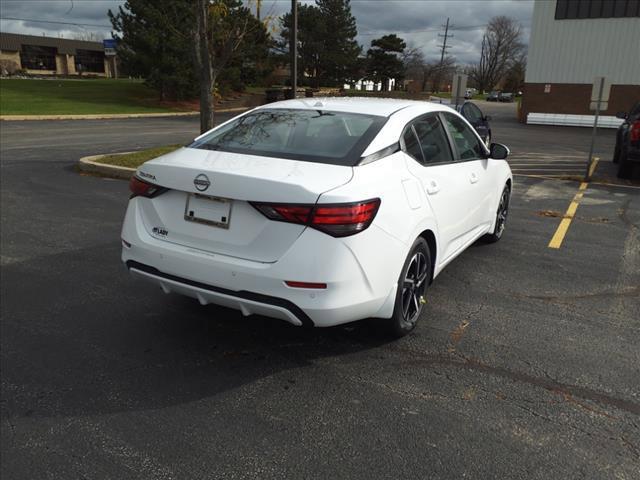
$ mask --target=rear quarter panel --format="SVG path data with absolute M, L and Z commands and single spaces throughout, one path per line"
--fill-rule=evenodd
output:
M 374 245 L 361 243 L 365 236 L 358 234 L 343 239 L 344 243 L 349 247 L 367 272 L 372 284 L 384 285 L 388 288 L 397 281 L 401 269 L 413 243 L 423 230 L 430 229 L 435 232 L 435 220 L 425 196 L 415 178 L 406 168 L 402 151 L 366 165 L 354 167 L 354 175 L 351 182 L 321 195 L 318 203 L 337 203 L 380 198 L 382 202 L 370 229 L 377 229 L 385 233 L 388 240 Z

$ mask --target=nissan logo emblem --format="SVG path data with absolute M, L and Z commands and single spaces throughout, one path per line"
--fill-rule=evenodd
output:
M 208 189 L 211 183 L 207 176 L 203 174 L 199 174 L 194 180 L 194 184 L 196 189 L 199 191 L 204 191 Z

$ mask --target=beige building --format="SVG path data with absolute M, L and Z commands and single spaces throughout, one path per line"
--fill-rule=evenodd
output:
M 4 73 L 13 73 L 17 71 L 23 71 L 28 74 L 41 75 L 86 75 L 106 77 L 114 77 L 115 57 L 105 56 L 103 43 L 77 40 L 7 33 L 1 32 L 0 37 L 0 70 Z
M 535 0 L 522 105 L 523 112 L 530 122 L 530 115 L 575 115 L 590 116 L 594 113 L 590 108 L 591 91 L 594 78 L 604 76 L 611 84 L 608 106 L 601 114 L 615 119 L 616 111 L 627 111 L 640 96 L 640 0 Z

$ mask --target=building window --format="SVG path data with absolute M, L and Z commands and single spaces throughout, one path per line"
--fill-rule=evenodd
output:
M 104 53 L 100 51 L 84 50 L 78 49 L 75 56 L 76 70 L 80 72 L 101 73 L 105 73 L 104 62 Z
M 34 70 L 56 70 L 56 49 L 52 47 L 48 47 L 29 45 L 22 45 L 20 53 L 20 56 L 22 68 Z
M 568 19 L 611 18 L 636 17 L 640 17 L 640 0 L 557 0 L 555 15 L 556 20 Z

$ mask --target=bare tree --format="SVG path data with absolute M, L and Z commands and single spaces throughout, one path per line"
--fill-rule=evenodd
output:
M 451 78 L 457 69 L 455 59 L 450 56 L 445 56 L 442 61 L 435 61 L 424 65 L 424 69 L 423 90 L 427 90 L 429 83 L 431 84 L 431 91 L 436 92 L 441 91 L 442 82 L 446 79 Z
M 250 15 L 240 15 L 236 12 L 230 11 L 226 3 L 220 0 L 196 0 L 196 24 L 193 31 L 194 39 L 194 56 L 196 67 L 200 73 L 200 129 L 202 133 L 213 128 L 214 112 L 214 107 L 213 103 L 217 77 L 242 44 L 245 37 L 250 31 L 249 21 Z
M 523 49 L 523 44 L 521 40 L 521 25 L 515 20 L 505 16 L 496 16 L 491 19 L 483 36 L 481 47 L 481 54 L 479 62 L 470 68 L 470 75 L 481 92 L 494 87 L 516 60 Z
M 507 71 L 504 77 L 504 90 L 511 92 L 515 92 L 522 91 L 524 87 L 524 82 L 526 70 L 527 56 L 526 51 L 523 50 L 515 60 Z
M 194 39 L 194 60 L 200 76 L 200 133 L 203 133 L 212 128 L 214 119 L 214 90 L 215 86 L 211 50 L 212 50 L 211 39 L 209 35 L 209 12 L 210 4 L 208 0 L 198 0 L 196 4 L 196 24 L 193 31 Z
M 405 67 L 406 78 L 420 85 L 422 91 L 430 90 L 435 91 L 439 89 L 441 82 L 453 75 L 457 69 L 456 63 L 454 58 L 450 56 L 444 57 L 442 61 L 436 60 L 429 62 L 426 61 L 422 52 L 419 48 L 408 48 L 402 56 L 403 63 Z

